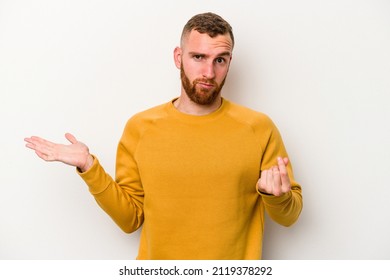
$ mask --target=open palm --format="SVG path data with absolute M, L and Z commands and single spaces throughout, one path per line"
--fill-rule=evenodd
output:
M 85 171 L 89 169 L 92 164 L 93 159 L 89 152 L 89 148 L 83 143 L 78 141 L 72 134 L 66 132 L 65 137 L 71 144 L 67 145 L 55 143 L 49 141 L 39 137 L 35 136 L 28 138 L 23 139 L 27 142 L 26 147 L 27 147 L 35 151 L 36 154 L 42 159 L 46 161 L 58 161 L 73 166 L 78 167 L 81 171 Z

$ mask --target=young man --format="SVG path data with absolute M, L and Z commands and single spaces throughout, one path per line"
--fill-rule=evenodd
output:
M 229 70 L 234 43 L 232 28 L 224 19 L 214 13 L 204 13 L 192 17 L 183 29 L 180 46 L 174 50 L 174 61 L 181 74 L 182 86 L 180 96 L 167 103 L 137 114 L 128 121 L 118 146 L 115 181 L 106 173 L 96 157 L 90 154 L 87 146 L 80 142 L 71 134 L 65 134 L 71 145 L 56 144 L 37 137 L 26 138 L 26 146 L 34 150 L 38 156 L 47 161 L 59 161 L 77 167 L 77 171 L 98 203 L 124 231 L 130 233 L 142 227 L 138 259 L 261 259 L 262 243 L 265 210 L 278 223 L 288 227 L 298 219 L 302 208 L 301 188 L 294 178 L 280 134 L 274 124 L 266 115 L 235 104 L 221 97 L 221 90 Z

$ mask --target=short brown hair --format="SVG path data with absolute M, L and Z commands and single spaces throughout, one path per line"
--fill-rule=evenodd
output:
M 230 35 L 232 42 L 233 47 L 234 45 L 234 38 L 232 28 L 230 24 L 220 16 L 210 12 L 199 14 L 192 17 L 186 24 L 183 29 L 181 37 L 181 42 L 183 42 L 184 37 L 189 34 L 192 30 L 196 30 L 200 33 L 204 33 L 208 34 L 212 38 L 218 35 L 224 35 L 228 33 Z

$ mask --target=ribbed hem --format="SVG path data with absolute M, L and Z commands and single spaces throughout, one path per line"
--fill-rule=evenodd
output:
M 108 186 L 110 182 L 109 177 L 95 156 L 93 156 L 94 159 L 93 164 L 91 168 L 85 172 L 81 172 L 80 170 L 76 168 L 76 171 L 89 187 L 89 191 L 93 194 L 98 194 L 104 191 Z

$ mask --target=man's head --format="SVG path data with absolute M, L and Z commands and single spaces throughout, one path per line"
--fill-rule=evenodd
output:
M 185 43 L 185 38 L 189 35 L 192 30 L 195 30 L 202 34 L 206 34 L 213 38 L 219 35 L 229 35 L 231 39 L 232 43 L 232 49 L 234 45 L 234 37 L 233 33 L 232 28 L 228 22 L 218 15 L 210 12 L 207 13 L 199 14 L 192 17 L 186 24 L 183 29 L 181 37 L 181 47 L 183 47 L 183 43 Z
M 234 39 L 232 29 L 229 23 L 216 14 L 210 13 L 205 13 L 196 15 L 190 19 L 184 27 L 181 38 L 181 46 L 176 48 L 174 53 L 175 63 L 181 72 L 182 88 L 182 93 L 184 91 L 191 101 L 201 105 L 208 105 L 213 103 L 219 95 L 223 86 L 229 69 L 234 43 Z

